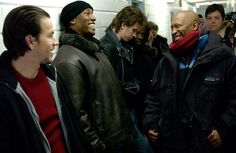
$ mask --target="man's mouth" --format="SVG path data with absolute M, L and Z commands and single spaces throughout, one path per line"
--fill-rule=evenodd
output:
M 95 23 L 91 23 L 93 24 L 89 24 L 90 27 L 95 29 Z

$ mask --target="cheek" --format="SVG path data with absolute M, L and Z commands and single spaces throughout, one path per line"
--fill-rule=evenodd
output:
M 130 35 L 132 35 L 132 30 L 130 29 L 126 29 L 124 32 L 127 36 Z
M 218 24 L 219 27 L 221 27 L 225 24 L 221 21 L 219 21 Z

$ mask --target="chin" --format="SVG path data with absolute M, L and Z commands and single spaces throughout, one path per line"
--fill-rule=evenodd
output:
M 216 28 L 210 28 L 210 31 L 216 32 L 220 31 Z
M 44 59 L 42 62 L 42 64 L 50 64 L 53 60 L 53 55 L 49 56 L 49 57 Z
M 91 35 L 95 35 L 95 29 L 90 29 L 89 32 Z
M 46 59 L 40 64 L 50 64 L 52 61 L 51 57 L 50 59 Z
M 89 37 L 87 38 L 92 37 L 96 34 L 94 33 L 89 32 L 82 35 L 85 37 Z

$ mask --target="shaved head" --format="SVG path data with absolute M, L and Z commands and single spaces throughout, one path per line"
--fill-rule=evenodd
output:
M 186 10 L 184 11 L 180 11 L 176 13 L 172 19 L 172 22 L 176 22 L 174 21 L 178 20 L 178 22 L 182 22 L 183 24 L 188 25 L 192 23 L 194 21 L 198 21 L 199 18 L 197 13 L 194 12 L 190 10 Z

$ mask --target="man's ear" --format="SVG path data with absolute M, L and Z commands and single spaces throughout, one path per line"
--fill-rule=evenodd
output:
M 120 29 L 121 30 L 123 30 L 126 26 L 126 24 L 124 23 L 122 23 Z
M 76 18 L 72 19 L 69 23 L 72 25 L 74 25 L 76 23 L 76 19 L 74 19 Z
M 35 37 L 34 37 L 31 35 L 27 35 L 26 37 L 25 35 L 25 40 L 27 45 L 28 45 L 31 50 L 33 49 L 35 42 Z
M 197 21 L 193 21 L 193 29 L 194 31 L 198 30 L 199 25 Z

